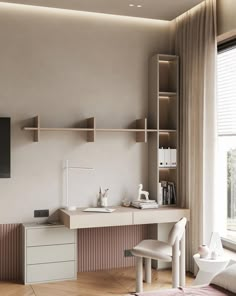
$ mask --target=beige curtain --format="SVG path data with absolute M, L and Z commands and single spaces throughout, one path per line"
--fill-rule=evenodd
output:
M 214 164 L 216 135 L 215 112 L 216 48 L 216 5 L 215 0 L 206 0 L 206 1 L 182 15 L 175 20 L 175 48 L 176 54 L 180 56 L 180 153 L 179 157 L 180 163 L 180 193 L 182 206 L 191 208 L 191 221 L 188 228 L 187 257 L 187 266 L 190 271 L 194 272 L 194 266 L 192 257 L 197 251 L 198 246 L 203 243 L 209 243 L 209 238 L 213 229 L 214 219 Z

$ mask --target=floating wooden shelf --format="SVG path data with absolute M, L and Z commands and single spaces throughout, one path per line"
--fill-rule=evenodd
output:
M 159 132 L 159 134 L 163 134 L 172 133 L 176 133 L 177 131 L 176 130 L 168 129 L 160 129 Z
M 140 129 L 144 129 L 143 130 L 140 134 L 140 132 L 136 132 L 136 142 L 142 142 L 146 143 L 147 141 L 147 119 L 145 118 L 146 119 L 142 119 L 136 120 L 136 127 Z
M 89 118 L 87 120 L 87 125 L 89 129 L 90 127 L 91 131 L 88 131 L 87 134 L 87 141 L 90 142 L 95 142 L 96 134 L 96 121 L 94 117 Z
M 174 55 L 170 55 L 160 54 L 159 53 L 158 58 L 159 63 L 168 62 L 172 62 L 176 63 L 176 61 L 178 58 L 178 56 Z
M 35 142 L 39 142 L 40 137 L 40 133 L 39 129 L 40 125 L 40 117 L 38 116 L 34 118 L 34 121 L 35 125 L 37 128 L 38 129 L 37 132 L 34 133 L 34 140 Z
M 159 92 L 159 98 L 167 98 L 176 97 L 177 95 L 177 93 L 175 92 Z
M 177 169 L 177 166 L 173 167 L 159 167 L 160 170 L 166 170 L 164 169 L 169 170 Z
M 36 126 L 30 127 L 24 127 L 23 130 L 28 131 L 33 131 L 34 133 L 34 140 L 35 142 L 39 142 L 40 131 L 41 132 L 68 132 L 66 131 L 73 132 L 87 132 L 87 141 L 90 142 L 95 142 L 97 132 L 135 132 L 136 134 L 136 142 L 140 142 L 146 143 L 147 141 L 147 133 L 157 133 L 158 129 L 147 129 L 147 118 L 136 120 L 136 128 L 101 128 L 97 128 L 96 125 L 96 119 L 93 117 L 87 119 L 87 127 L 83 128 L 53 128 L 41 127 L 40 124 L 40 118 L 41 117 L 37 116 L 33 118 L 34 124 Z

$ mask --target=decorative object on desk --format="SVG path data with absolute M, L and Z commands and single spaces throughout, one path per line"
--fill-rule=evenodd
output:
M 122 206 L 127 207 L 129 207 L 131 205 L 131 201 L 124 199 L 122 201 Z
M 218 232 L 213 232 L 211 236 L 210 245 L 209 243 L 209 248 L 212 252 L 215 251 L 217 256 L 223 256 L 224 254 L 223 248 L 220 236 Z
M 97 207 L 95 208 L 87 208 L 82 211 L 85 212 L 90 212 L 105 213 L 111 213 L 115 211 L 115 209 L 100 207 L 101 208 Z
M 200 245 L 198 249 L 198 252 L 200 256 L 200 258 L 207 258 L 209 255 L 210 254 L 210 250 L 207 245 L 203 244 L 204 245 Z
M 143 185 L 141 184 L 139 184 L 138 196 L 138 200 L 143 200 L 142 197 L 144 195 L 146 200 L 149 200 L 149 193 L 150 192 L 141 190 L 143 189 Z
M 139 209 L 154 209 L 158 208 L 158 203 L 154 200 L 136 200 L 138 201 L 133 201 L 131 202 L 131 206 L 132 206 Z
M 108 205 L 108 190 L 110 189 L 105 189 L 105 190 L 104 192 L 101 186 L 99 188 L 99 192 L 98 196 L 97 205 L 99 207 L 107 207 Z
M 73 211 L 75 211 L 77 207 L 73 205 L 70 205 L 69 196 L 69 170 L 73 169 L 84 170 L 94 170 L 94 168 L 85 167 L 75 166 L 70 166 L 69 164 L 69 160 L 66 160 L 66 164 L 64 168 L 66 172 L 66 210 Z
M 99 190 L 97 201 L 97 207 L 101 207 L 102 192 L 102 187 L 100 185 Z
M 165 181 L 161 181 L 162 193 L 162 205 L 175 205 L 176 203 L 176 193 L 175 186 L 174 182 Z

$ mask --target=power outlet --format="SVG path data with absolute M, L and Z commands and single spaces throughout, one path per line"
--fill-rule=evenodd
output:
M 124 250 L 124 257 L 132 257 L 133 255 L 131 251 L 132 250 Z
M 40 217 L 41 218 L 45 217 L 49 217 L 49 210 L 47 209 L 45 210 L 34 210 L 34 217 L 36 218 Z

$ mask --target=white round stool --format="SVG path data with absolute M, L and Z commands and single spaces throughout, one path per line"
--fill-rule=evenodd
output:
M 222 256 L 216 257 L 218 258 L 214 260 L 209 258 L 200 258 L 200 254 L 195 254 L 193 257 L 195 261 L 199 268 L 199 271 L 193 283 L 193 285 L 200 285 L 209 284 L 210 282 L 216 274 L 223 270 L 227 265 L 229 261 L 230 260 L 226 257 Z

